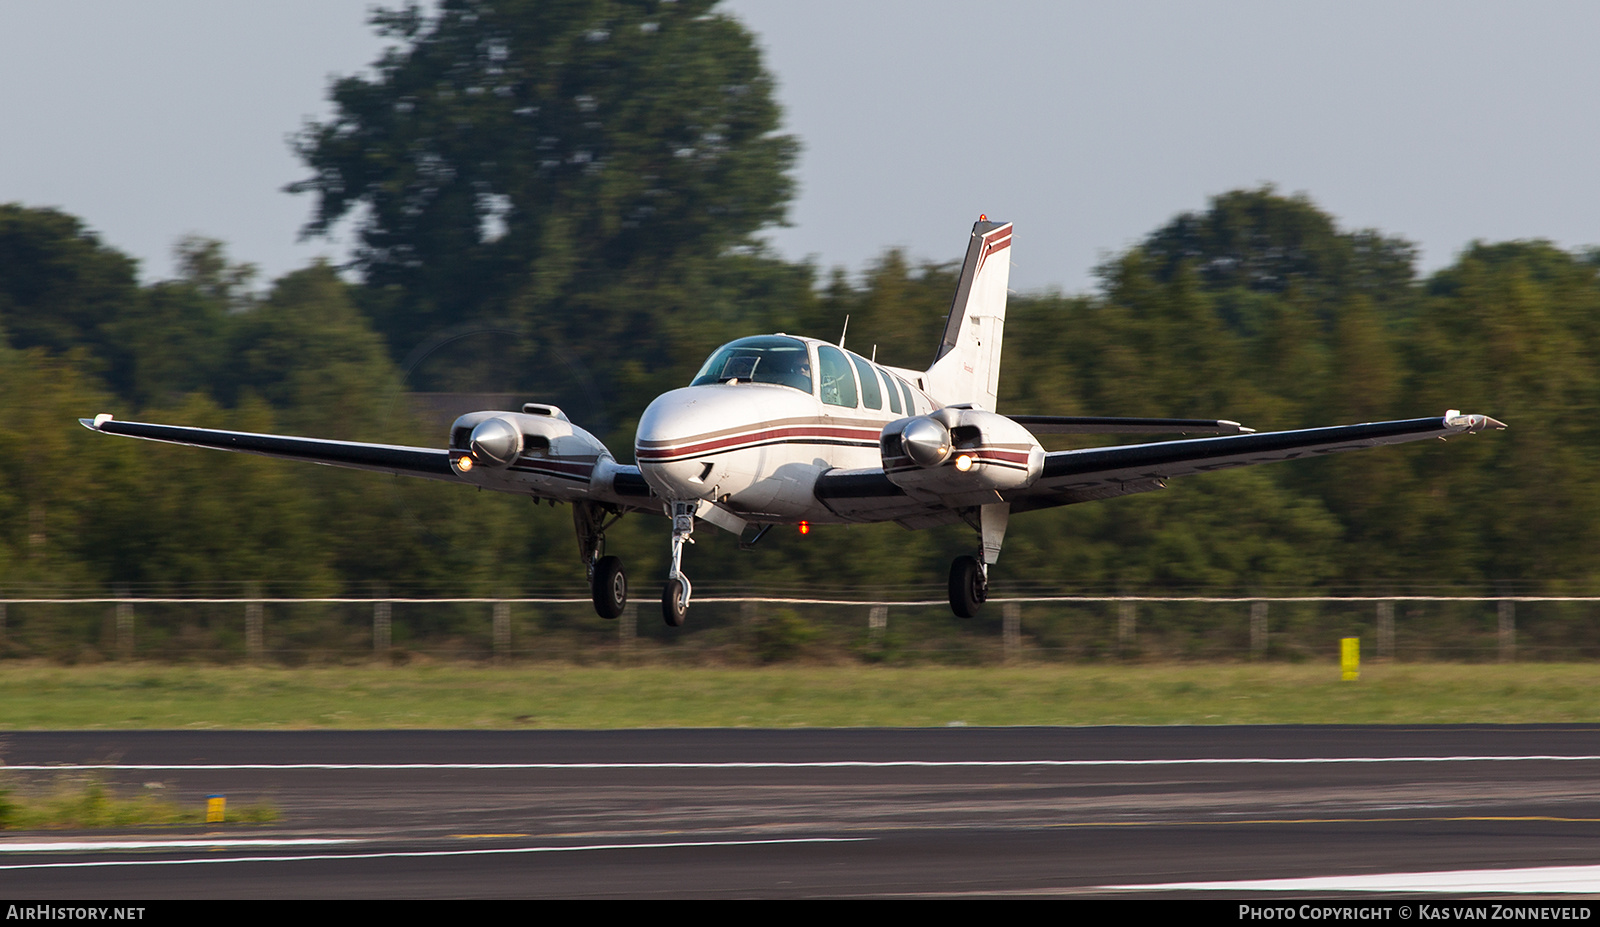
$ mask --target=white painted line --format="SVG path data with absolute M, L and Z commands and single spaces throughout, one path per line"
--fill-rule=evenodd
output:
M 264 847 L 336 845 L 359 842 L 351 839 L 317 838 L 286 838 L 282 839 L 227 839 L 205 840 L 186 839 L 164 840 L 68 841 L 13 843 L 0 841 L 0 853 L 63 852 L 121 850 Z
M 0 765 L 0 770 L 47 772 L 88 771 L 173 771 L 410 770 L 626 770 L 651 769 L 780 769 L 871 768 L 995 768 L 1018 767 L 1122 767 L 1224 765 L 1305 765 L 1512 762 L 1600 762 L 1600 755 L 1461 755 L 1457 756 L 1331 757 L 1272 758 L 1268 757 L 1148 759 L 1017 760 L 1003 761 L 859 761 L 641 762 L 415 763 L 392 764 L 370 763 L 123 764 L 91 765 Z
M 95 868 L 133 866 L 168 866 L 260 862 L 291 862 L 480 856 L 619 850 L 734 847 L 856 842 L 864 842 L 872 838 L 843 838 L 817 837 L 782 839 L 603 844 L 564 846 L 542 846 L 436 851 L 410 851 L 282 856 L 216 857 L 212 856 L 182 859 L 119 859 L 73 862 L 0 865 L 0 871 L 50 869 Z
M 1180 891 L 1341 892 L 1376 892 L 1534 894 L 1600 894 L 1600 866 L 1591 865 L 1499 870 L 1471 870 L 1236 881 L 1200 882 L 1101 886 L 1100 890 L 1126 892 Z

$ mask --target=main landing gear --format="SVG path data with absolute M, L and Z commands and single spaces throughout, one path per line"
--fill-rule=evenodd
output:
M 988 582 L 986 565 L 973 556 L 964 555 L 954 560 L 950 570 L 948 591 L 951 608 L 959 618 L 973 618 L 987 597 Z
M 672 524 L 671 561 L 667 580 L 663 587 L 662 602 L 662 613 L 665 624 L 671 627 L 680 627 L 684 624 L 692 590 L 689 580 L 680 570 L 684 543 L 693 543 L 694 518 L 699 503 L 672 501 L 671 506 Z
M 604 556 L 604 531 L 620 518 L 621 514 L 610 514 L 598 504 L 586 502 L 573 502 L 574 520 L 581 556 L 585 564 L 591 588 L 592 601 L 598 615 L 605 619 L 615 619 L 621 615 L 627 600 L 627 582 L 621 559 L 615 556 Z
M 621 615 L 627 600 L 627 582 L 621 559 L 615 556 L 605 556 L 592 563 L 590 579 L 592 600 L 597 613 L 604 619 L 614 619 Z
M 957 557 L 951 565 L 948 588 L 949 602 L 955 615 L 962 618 L 973 618 L 988 597 L 988 568 L 998 560 L 1009 518 L 1009 504 L 999 503 L 982 506 L 966 517 L 978 529 L 981 545 L 981 558 L 968 555 Z
M 595 612 L 602 618 L 615 619 L 621 615 L 627 602 L 628 584 L 620 557 L 604 555 L 604 532 L 622 516 L 609 511 L 598 503 L 573 502 L 574 518 L 580 553 L 587 570 Z M 698 502 L 672 502 L 671 507 L 673 526 L 670 567 L 662 595 L 662 612 L 665 623 L 673 628 L 684 624 L 692 590 L 690 581 L 680 568 L 685 543 L 691 543 Z

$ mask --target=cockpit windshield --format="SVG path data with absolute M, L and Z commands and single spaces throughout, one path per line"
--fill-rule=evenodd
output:
M 811 393 L 812 381 L 809 353 L 804 341 L 782 336 L 757 336 L 740 339 L 723 346 L 714 352 L 689 385 L 693 386 L 734 381 L 780 384 Z

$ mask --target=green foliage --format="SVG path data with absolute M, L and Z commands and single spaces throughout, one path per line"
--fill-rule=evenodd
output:
M 802 619 L 791 609 L 778 608 L 772 610 L 760 618 L 754 633 L 754 649 L 759 662 L 766 664 L 788 661 L 801 656 L 808 646 L 821 637 L 821 632 L 815 627 Z
M 13 348 L 40 347 L 58 354 L 86 344 L 103 351 L 109 348 L 106 329 L 137 297 L 134 260 L 108 247 L 78 219 L 53 209 L 34 209 L 15 204 L 0 204 L 0 328 Z
M 1413 278 L 1416 247 L 1400 239 L 1385 237 L 1373 230 L 1340 233 L 1331 218 L 1303 195 L 1285 199 L 1268 186 L 1259 189 L 1234 191 L 1215 197 L 1204 214 L 1184 213 L 1148 237 L 1142 246 L 1161 279 L 1174 279 L 1187 269 L 1198 274 L 1207 289 L 1218 291 L 1238 289 L 1281 294 L 1299 293 L 1324 303 L 1364 292 L 1382 299 L 1402 296 Z
M 698 263 L 750 242 L 750 233 L 781 218 L 793 185 L 786 173 L 796 154 L 794 139 L 776 134 L 779 113 L 753 39 L 735 20 L 713 12 L 714 0 L 589 0 L 582 2 L 446 0 L 431 17 L 416 6 L 373 14 L 373 24 L 396 43 L 378 61 L 376 78 L 346 77 L 332 85 L 333 120 L 306 126 L 295 146 L 314 174 L 289 189 L 318 196 L 308 234 L 325 233 L 353 208 L 364 207 L 357 261 L 371 286 L 395 290 L 378 325 L 401 353 L 425 336 L 466 319 L 513 313 L 532 325 L 610 307 L 576 304 L 572 296 L 615 281 L 626 291 L 685 261 Z

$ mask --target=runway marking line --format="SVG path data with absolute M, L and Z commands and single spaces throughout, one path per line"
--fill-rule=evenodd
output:
M 1308 765 L 1499 762 L 1600 762 L 1600 755 L 1461 755 L 1457 756 L 1337 757 L 1278 758 L 1266 757 L 1151 759 L 1069 759 L 926 761 L 920 760 L 876 761 L 611 762 L 437 763 L 252 763 L 230 764 L 118 764 L 0 765 L 0 770 L 54 772 L 77 771 L 283 771 L 306 770 L 328 771 L 351 770 L 393 771 L 442 770 L 548 770 L 731 769 L 932 768 L 1081 767 L 1142 767 L 1212 765 Z
M 1589 865 L 1498 870 L 1494 869 L 1226 881 L 1099 886 L 1098 891 L 1131 892 L 1183 891 L 1340 892 L 1374 892 L 1529 894 L 1593 894 L 1600 891 L 1600 866 Z
M 1403 817 L 1353 817 L 1331 818 L 1202 820 L 1178 821 L 1103 821 L 1063 822 L 1040 825 L 1045 828 L 1150 827 L 1201 827 L 1257 825 L 1408 823 L 1424 822 L 1443 823 L 1497 823 L 1520 822 L 1573 823 L 1600 823 L 1600 818 L 1580 818 L 1549 816 L 1407 816 Z
M 119 859 L 45 863 L 0 864 L 0 871 L 118 867 L 123 866 L 161 866 L 261 862 L 293 862 L 479 856 L 619 850 L 739 847 L 859 842 L 867 842 L 874 838 L 856 837 L 811 837 L 749 840 L 659 842 L 655 843 L 629 843 L 423 851 L 397 851 L 362 853 L 338 853 L 286 856 L 210 857 L 179 859 Z

